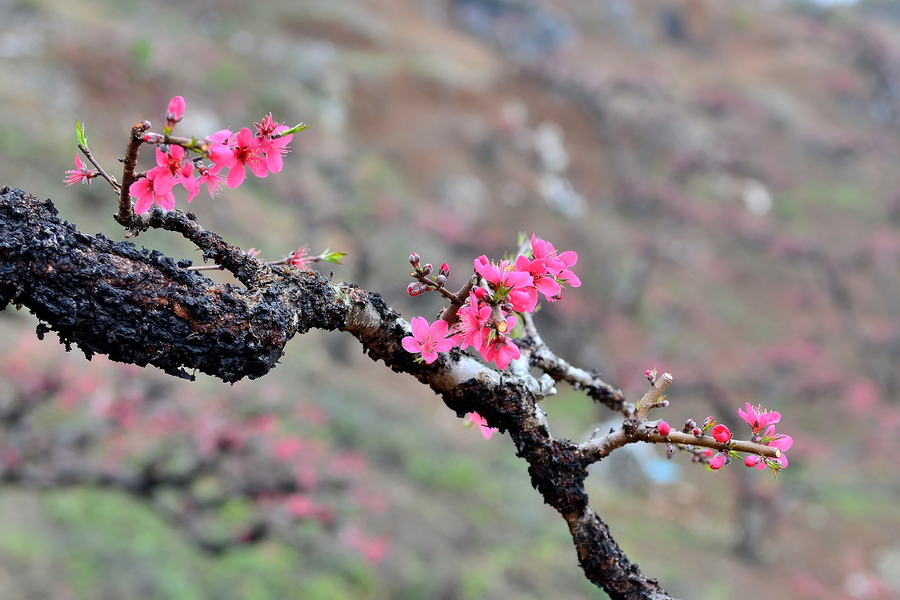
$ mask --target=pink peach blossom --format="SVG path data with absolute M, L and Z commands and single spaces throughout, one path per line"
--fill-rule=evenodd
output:
M 130 194 L 136 198 L 134 209 L 136 214 L 142 214 L 148 211 L 155 202 L 165 210 L 169 211 L 174 209 L 175 202 L 175 198 L 170 189 L 162 191 L 155 189 L 155 178 L 165 171 L 165 167 L 157 167 L 147 172 L 146 177 L 135 182 L 130 189 Z
M 446 321 L 439 319 L 430 325 L 424 317 L 415 317 L 411 321 L 412 336 L 404 337 L 401 343 L 404 349 L 411 353 L 421 353 L 425 363 L 430 364 L 438 358 L 438 353 L 450 351 L 456 344 L 455 340 L 447 337 L 449 327 Z
M 752 407 L 750 403 L 746 403 L 746 412 L 738 408 L 738 415 L 751 426 L 754 434 L 756 434 L 767 426 L 780 422 L 781 417 L 780 413 L 768 411 L 760 406 Z
M 485 439 L 490 439 L 494 433 L 499 430 L 496 428 L 490 427 L 485 419 L 476 412 L 469 413 L 469 419 L 472 423 L 480 426 L 481 432 Z

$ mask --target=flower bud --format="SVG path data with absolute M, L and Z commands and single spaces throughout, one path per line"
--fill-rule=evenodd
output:
M 713 470 L 718 470 L 722 468 L 726 463 L 727 455 L 721 453 L 717 453 L 709 462 L 709 467 Z
M 703 426 L 704 430 L 705 429 L 713 425 L 716 421 L 714 417 L 712 416 L 708 416 L 705 420 Z
M 696 422 L 692 419 L 688 419 L 685 423 L 683 431 L 688 432 L 698 427 L 697 426 Z
M 721 443 L 725 443 L 729 441 L 733 436 L 729 429 L 725 425 L 721 424 L 717 424 L 712 430 L 712 437 L 717 441 Z
M 433 271 L 433 267 L 430 263 L 425 265 L 422 268 L 422 273 L 427 276 L 428 275 Z
M 182 119 L 185 111 L 185 102 L 183 96 L 176 96 L 170 100 L 166 113 L 166 119 L 169 124 L 169 128 Z
M 666 448 L 667 458 L 671 459 L 674 455 L 676 451 L 676 449 L 674 445 L 670 443 L 665 446 L 667 447 Z
M 756 467 L 760 463 L 761 459 L 758 455 L 748 455 L 744 461 L 744 465 L 751 468 Z
M 691 432 L 695 437 L 700 438 L 704 435 L 703 434 L 702 430 L 698 427 L 694 427 L 691 431 Z
M 449 264 L 445 262 L 441 264 L 440 271 L 440 275 L 449 276 L 450 270 Z
M 446 281 L 446 276 L 442 274 L 439 274 L 435 279 L 435 280 L 439 287 L 443 287 L 445 285 Z
M 659 402 L 659 406 L 665 408 L 669 406 L 669 401 L 667 400 L 661 400 L 663 401 Z
M 408 285 L 407 292 L 410 296 L 415 296 L 420 295 L 428 291 L 428 287 L 424 286 L 417 282 L 413 282 Z
M 657 430 L 659 434 L 665 437 L 669 435 L 671 431 L 670 425 L 666 421 L 661 421 L 657 426 Z
M 409 262 L 412 266 L 417 268 L 420 262 L 420 256 L 416 253 L 414 252 L 410 254 L 409 258 Z

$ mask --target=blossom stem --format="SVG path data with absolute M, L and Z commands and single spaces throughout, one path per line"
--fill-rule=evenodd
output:
M 633 417 L 640 420 L 645 420 L 650 410 L 658 405 L 665 389 L 673 382 L 673 376 L 669 373 L 664 373 L 656 378 L 649 389 L 637 404 Z
M 697 437 L 690 433 L 672 431 L 668 436 L 662 436 L 656 430 L 656 422 L 646 422 L 640 426 L 631 430 L 624 426 L 618 430 L 601 437 L 594 438 L 580 445 L 581 450 L 589 461 L 594 462 L 600 460 L 615 449 L 640 441 L 652 443 L 671 443 L 684 446 L 705 447 L 724 452 L 732 451 L 749 453 L 771 458 L 781 458 L 781 449 L 749 441 L 733 440 L 723 443 L 716 440 L 710 436 Z
M 203 271 L 210 270 L 225 270 L 225 266 L 221 265 L 200 265 L 187 267 L 183 270 Z M 290 258 L 285 258 L 280 260 L 263 262 L 264 265 L 271 266 L 275 265 L 288 264 Z M 325 259 L 321 255 L 310 257 L 303 258 L 308 262 L 319 262 Z
M 120 188 L 119 183 L 103 169 L 93 156 L 88 147 L 78 143 L 78 148 L 95 168 L 101 177 L 102 177 L 118 192 Z
M 531 313 L 522 313 L 526 341 L 530 341 L 526 347 L 525 354 L 530 353 L 532 364 L 557 381 L 566 381 L 576 389 L 584 389 L 589 397 L 626 416 L 631 416 L 634 411 L 634 405 L 626 401 L 624 395 L 620 389 L 616 388 L 602 380 L 597 372 L 589 372 L 573 365 L 556 355 L 545 343 L 537 330 Z

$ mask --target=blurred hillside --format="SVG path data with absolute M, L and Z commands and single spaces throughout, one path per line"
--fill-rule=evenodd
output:
M 53 200 L 63 216 L 83 230 L 121 239 L 111 192 L 102 185 L 63 187 L 75 150 L 73 122 L 84 120 L 92 150 L 112 172 L 132 124 L 146 118 L 159 125 L 169 97 L 182 94 L 188 103 L 181 133 L 197 135 L 247 125 L 271 110 L 278 121 L 312 125 L 295 137 L 282 173 L 189 205 L 204 227 L 274 260 L 307 243 L 315 254 L 327 246 L 351 254 L 334 276 L 380 293 L 408 318 L 437 312 L 438 299 L 406 297 L 409 251 L 452 266 L 450 285 L 460 284 L 474 256 L 510 253 L 522 231 L 580 253 L 577 272 L 585 284 L 536 316 L 544 337 L 559 354 L 639 398 L 647 367 L 673 372 L 668 421 L 713 414 L 733 427 L 738 405 L 759 403 L 784 415 L 782 429 L 795 437 L 790 466 L 778 479 L 737 466 L 713 475 L 677 459 L 662 471 L 653 456 L 600 465 L 590 486 L 594 505 L 633 560 L 672 593 L 685 598 L 755 598 L 763 587 L 770 598 L 900 598 L 900 473 L 900 168 L 900 10 L 888 0 L 824 9 L 806 3 L 693 0 L 319 0 L 304 2 L 45 0 L 0 0 L 0 182 Z M 564 525 L 530 488 L 525 468 L 504 436 L 484 442 L 425 388 L 374 365 L 347 336 L 314 334 L 292 341 L 282 366 L 264 380 L 240 384 L 248 402 L 259 402 L 273 385 L 326 409 L 331 419 L 322 434 L 337 446 L 364 453 L 373 468 L 372 489 L 389 507 L 370 526 L 394 541 L 388 557 L 374 566 L 326 541 L 305 552 L 271 543 L 216 560 L 201 555 L 144 507 L 114 494 L 93 490 L 40 493 L 4 489 L 0 499 L 0 595 L 4 598 L 603 598 L 582 577 Z M 611 416 L 569 389 L 543 403 L 556 434 L 582 439 Z M 197 261 L 195 249 L 165 232 L 148 232 L 136 243 Z M 4 340 L 33 335 L 33 318 L 10 310 L 0 314 Z M 92 366 L 46 339 L 40 347 L 86 370 Z M 216 390 L 216 382 L 169 382 L 175 395 L 182 389 Z

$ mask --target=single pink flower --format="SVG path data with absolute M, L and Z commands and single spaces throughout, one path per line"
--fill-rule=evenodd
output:
M 779 422 L 781 418 L 780 412 L 770 412 L 760 406 L 752 407 L 750 403 L 746 403 L 746 411 L 738 409 L 739 416 L 749 424 L 755 435 L 768 426 Z
M 309 246 L 302 246 L 297 250 L 292 252 L 286 259 L 286 264 L 296 266 L 298 269 L 305 270 L 311 261 L 308 255 L 309 251 Z
M 567 251 L 557 254 L 557 252 L 551 243 L 537 238 L 533 233 L 531 240 L 533 257 L 544 261 L 549 272 L 554 274 L 559 282 L 561 281 L 573 287 L 579 287 L 581 284 L 580 279 L 569 269 L 577 263 L 578 257 L 577 253 L 573 251 Z
M 287 135 L 273 139 L 271 137 L 289 129 L 286 125 L 275 123 L 271 113 L 270 113 L 259 122 L 255 124 L 258 132 L 257 136 L 259 140 L 260 151 L 265 154 L 267 169 L 273 173 L 278 173 L 282 169 L 283 163 L 283 155 L 290 151 L 287 147 L 293 136 L 292 134 Z
M 76 155 L 74 162 L 76 169 L 74 170 L 68 170 L 64 173 L 66 174 L 65 182 L 67 186 L 80 182 L 90 185 L 90 180 L 98 174 L 86 168 L 78 155 Z
M 234 146 L 232 158 L 224 165 L 230 168 L 227 178 L 227 185 L 232 188 L 238 187 L 245 179 L 247 166 L 258 177 L 266 177 L 269 170 L 266 162 L 261 154 L 259 138 L 254 137 L 250 129 L 245 127 L 231 138 L 230 143 Z
M 733 436 L 728 427 L 722 424 L 718 424 L 712 428 L 712 437 L 717 441 L 721 443 L 725 443 L 729 441 Z
M 521 354 L 519 348 L 507 334 L 498 332 L 495 328 L 491 328 L 488 335 L 482 342 L 482 346 L 480 353 L 483 359 L 489 362 L 493 362 L 502 370 L 506 368 L 512 360 L 520 358 Z M 516 323 L 516 316 L 508 316 L 506 319 L 506 331 L 512 331 Z
M 207 166 L 202 164 L 198 164 L 198 170 L 199 174 L 198 183 L 198 192 L 199 190 L 199 185 L 206 185 L 209 194 L 211 198 L 215 198 L 219 194 L 224 183 L 224 178 L 219 173 L 221 167 L 215 166 Z M 195 194 L 189 193 L 188 202 L 191 202 Z
M 536 306 L 537 296 L 533 289 L 533 281 L 531 275 L 525 272 L 516 271 L 510 261 L 506 260 L 496 263 L 491 262 L 486 256 L 482 255 L 474 260 L 474 270 L 492 286 L 494 303 L 498 303 L 505 299 L 512 305 L 513 310 L 527 312 L 532 312 Z
M 552 302 L 557 300 L 561 293 L 561 286 L 556 280 L 554 274 L 548 271 L 544 260 L 540 259 L 530 259 L 523 255 L 516 257 L 515 265 L 516 271 L 528 273 L 533 278 L 534 297 L 539 292 L 543 294 L 547 300 Z
M 136 198 L 134 209 L 136 214 L 142 214 L 148 211 L 153 204 L 157 204 L 167 211 L 174 209 L 175 202 L 175 198 L 170 189 L 161 192 L 155 188 L 155 180 L 161 173 L 165 172 L 165 167 L 157 167 L 147 172 L 146 177 L 135 182 L 130 189 L 130 194 Z
M 710 469 L 714 470 L 718 470 L 722 468 L 726 463 L 727 455 L 723 453 L 718 453 L 710 459 L 709 464 Z
M 490 439 L 494 433 L 499 430 L 496 428 L 490 427 L 485 419 L 476 412 L 469 413 L 469 419 L 472 423 L 480 426 L 481 432 L 485 439 Z
M 481 351 L 483 336 L 483 330 L 488 324 L 492 315 L 492 311 L 490 307 L 485 304 L 479 304 L 479 300 L 474 292 L 470 292 L 469 301 L 457 311 L 460 321 L 458 325 L 459 333 L 459 341 L 461 349 L 465 349 L 471 345 L 477 351 Z
M 171 190 L 175 184 L 182 184 L 189 192 L 189 201 L 198 194 L 200 184 L 193 176 L 193 162 L 185 159 L 185 152 L 182 146 L 172 145 L 167 152 L 163 152 L 158 146 L 156 150 L 156 161 L 158 166 L 165 169 L 156 177 L 155 186 L 158 192 L 163 193 L 166 189 Z
M 788 435 L 776 433 L 774 425 L 769 425 L 761 438 L 761 443 L 770 447 L 778 448 L 782 452 L 779 459 L 782 468 L 786 468 L 789 464 L 785 453 L 792 447 L 793 441 L 792 437 Z M 761 465 L 756 468 L 765 468 L 765 464 Z
M 412 336 L 403 337 L 402 347 L 410 353 L 421 353 L 426 365 L 434 362 L 438 357 L 438 352 L 446 352 L 455 347 L 456 341 L 447 337 L 449 327 L 446 321 L 439 319 L 430 325 L 424 317 L 415 317 L 411 321 Z

